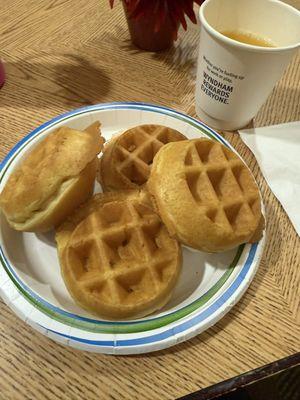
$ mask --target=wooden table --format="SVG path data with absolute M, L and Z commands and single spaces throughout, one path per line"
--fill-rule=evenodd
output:
M 266 207 L 267 219 L 267 245 L 257 274 L 249 290 L 237 305 L 216 325 L 194 339 L 170 349 L 149 355 L 117 357 L 81 352 L 57 344 L 33 330 L 19 319 L 1 301 L 0 310 L 0 400 L 31 399 L 162 399 L 179 397 L 295 353 L 300 349 L 299 309 L 300 293 L 300 249 L 299 240 L 286 214 L 266 184 L 252 155 L 235 133 L 223 134 L 244 157 L 259 182 Z M 125 19 L 120 3 L 111 11 L 106 0 L 10 0 L 0 0 L 1 19 L 0 32 L 0 53 L 5 62 L 8 80 L 0 92 L 0 153 L 1 159 L 10 148 L 28 132 L 43 122 L 65 111 L 85 105 L 110 101 L 144 101 L 169 106 L 194 116 L 195 65 L 199 27 L 190 24 L 186 35 L 182 31 L 174 49 L 159 55 L 138 51 L 130 45 Z M 300 120 L 300 56 L 293 61 L 254 121 L 255 127 L 291 121 Z M 300 7 L 300 0 L 294 0 L 291 4 Z

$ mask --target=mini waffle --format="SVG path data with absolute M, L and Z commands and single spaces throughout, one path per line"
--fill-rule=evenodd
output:
M 98 177 L 104 191 L 124 189 L 136 189 L 145 184 L 150 174 L 151 167 L 155 154 L 167 143 L 186 139 L 186 137 L 176 130 L 164 126 L 156 125 L 142 125 L 130 129 L 112 139 L 104 148 L 103 154 L 100 161 L 100 171 Z
M 217 252 L 226 250 L 242 243 L 256 241 L 261 237 L 264 221 L 261 211 L 261 204 L 259 191 L 254 179 L 247 167 L 235 153 L 217 142 L 207 139 L 197 139 L 168 144 L 161 149 L 154 159 L 150 177 L 147 186 L 154 199 L 158 211 L 169 232 L 184 244 L 197 249 L 210 252 Z
M 164 306 L 169 299 L 177 281 L 181 266 L 181 251 L 178 242 L 170 237 L 166 228 L 152 208 L 146 194 L 137 190 L 99 194 L 75 212 L 57 231 L 56 237 L 63 276 L 66 286 L 76 302 L 84 308 L 100 316 L 113 319 L 144 316 Z

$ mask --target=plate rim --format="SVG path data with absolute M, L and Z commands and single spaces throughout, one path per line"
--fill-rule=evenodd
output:
M 83 107 L 61 114 L 37 127 L 18 142 L 3 159 L 0 165 L 0 175 L 3 177 L 10 165 L 10 161 L 18 149 L 22 150 L 22 146 L 35 138 L 38 134 L 43 132 L 52 126 L 68 118 L 75 117 L 83 113 L 87 113 L 94 111 L 121 109 L 139 109 L 143 111 L 149 111 L 162 113 L 178 119 L 183 120 L 201 131 L 207 136 L 214 138 L 234 151 L 241 157 L 233 147 L 221 135 L 205 124 L 190 116 L 170 108 L 153 104 L 141 102 L 113 102 L 111 103 L 102 103 Z M 132 339 L 117 339 L 107 342 L 84 339 L 61 333 L 42 326 L 40 326 L 47 334 L 58 335 L 65 338 L 68 344 L 77 347 L 78 341 L 87 345 L 86 350 L 95 351 L 95 346 L 98 347 L 97 351 L 109 352 L 102 346 L 113 346 L 114 349 L 130 347 L 143 346 L 143 349 L 139 348 L 139 353 L 157 350 L 176 344 L 164 341 L 168 339 L 160 334 L 155 334 L 155 330 L 159 329 L 160 327 L 147 331 L 142 331 L 142 333 L 154 333 L 141 339 L 137 342 L 138 338 Z M 221 304 L 220 303 L 214 312 L 209 315 L 213 316 L 211 324 L 205 326 L 205 320 L 193 325 L 192 336 L 194 336 L 207 328 L 219 320 L 239 299 L 244 293 L 255 275 L 264 246 L 265 237 L 257 244 L 245 245 L 249 247 L 247 261 L 252 251 L 253 256 L 245 275 L 238 285 L 239 290 L 233 292 L 236 296 L 232 299 L 232 295 Z M 161 328 L 168 328 L 168 326 L 186 319 L 181 325 L 187 323 L 191 324 L 191 320 L 197 320 L 199 308 L 186 316 L 165 325 Z M 176 343 L 188 338 L 183 335 L 186 329 L 182 332 L 177 329 L 171 328 L 172 337 L 176 335 Z M 116 334 L 103 332 L 101 335 L 117 336 L 128 335 L 134 336 L 140 332 L 130 333 L 120 333 Z M 237 280 L 247 262 L 246 261 L 240 272 L 230 285 L 220 297 L 230 289 Z M 228 305 L 224 308 L 225 304 L 227 300 L 231 300 L 229 308 Z M 245 277 L 250 270 L 251 274 L 245 282 Z M 219 299 L 207 307 L 208 309 L 219 301 Z M 156 336 L 156 339 L 149 341 L 150 336 Z M 0 294 L 3 290 L 0 285 Z M 27 301 L 29 299 L 22 297 Z

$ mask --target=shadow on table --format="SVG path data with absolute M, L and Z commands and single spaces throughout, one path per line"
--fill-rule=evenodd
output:
M 156 52 L 150 52 L 150 53 L 140 49 L 132 44 L 130 40 L 125 40 L 121 47 L 126 50 L 131 54 L 134 55 L 142 53 L 147 53 L 151 55 L 151 59 L 164 63 L 168 67 L 173 70 L 180 71 L 190 71 L 196 78 L 196 62 L 195 53 L 196 45 L 187 44 L 183 46 L 183 44 L 181 43 L 174 45 L 167 50 Z
M 41 58 L 37 57 L 33 59 L 24 59 L 14 63 L 9 62 L 5 64 L 7 79 L 5 84 L 0 92 L 0 107 L 16 107 L 29 108 L 35 110 L 61 106 L 63 109 L 66 106 L 73 108 L 91 104 L 99 103 L 105 99 L 110 90 L 111 83 L 109 78 L 100 65 L 96 65 L 92 63 L 87 59 L 79 56 L 68 54 L 61 56 L 57 65 L 54 58 L 52 59 L 51 55 L 47 54 Z
M 120 52 L 126 51 L 128 53 L 133 57 L 142 54 L 149 55 L 149 59 L 157 61 L 164 64 L 169 68 L 178 72 L 190 72 L 195 79 L 196 75 L 197 53 L 197 45 L 186 42 L 185 36 L 178 38 L 178 39 L 171 48 L 157 52 L 151 52 L 143 50 L 132 44 L 127 28 L 120 26 L 116 26 L 114 32 L 109 31 L 105 33 L 106 40 L 110 42 L 113 47 L 118 48 Z

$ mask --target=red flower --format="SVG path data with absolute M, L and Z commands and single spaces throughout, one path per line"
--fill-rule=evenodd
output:
M 158 31 L 166 18 L 169 18 L 173 27 L 174 35 L 176 39 L 178 27 L 181 24 L 185 30 L 187 29 L 186 16 L 194 23 L 197 22 L 193 7 L 194 3 L 200 4 L 205 0 L 123 0 L 127 8 L 130 18 L 137 19 L 155 15 L 156 17 L 155 31 Z M 114 0 L 109 0 L 112 8 L 114 4 Z

